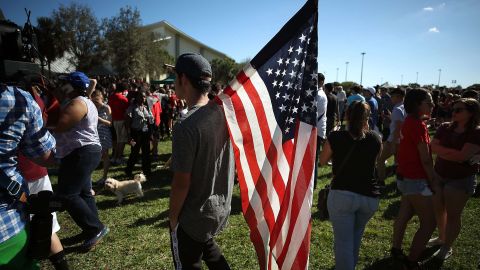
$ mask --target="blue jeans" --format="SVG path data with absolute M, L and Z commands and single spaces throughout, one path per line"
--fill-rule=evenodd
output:
M 63 200 L 66 209 L 74 221 L 82 230 L 82 234 L 86 239 L 90 239 L 99 233 L 105 227 L 99 219 L 95 200 L 91 192 L 91 174 L 98 165 L 101 158 L 101 146 L 97 145 L 89 145 L 76 149 L 61 160 L 59 171 L 57 193 Z
M 359 251 L 360 246 L 365 227 L 368 222 L 378 208 L 379 204 L 379 199 L 362 195 L 348 191 L 340 190 L 331 190 L 328 195 L 327 204 L 328 209 L 333 228 L 334 236 L 334 249 L 336 266 L 335 269 L 340 270 L 353 270 L 358 261 Z

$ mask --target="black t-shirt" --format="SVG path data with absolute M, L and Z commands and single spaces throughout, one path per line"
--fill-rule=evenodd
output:
M 336 120 L 338 109 L 338 104 L 336 96 L 331 93 L 329 93 L 325 96 L 327 96 L 327 113 L 326 111 L 327 120 L 332 122 Z
M 364 138 L 356 141 L 352 137 L 348 131 L 337 131 L 331 133 L 328 138 L 332 151 L 333 174 L 335 179 L 333 180 L 332 189 L 349 191 L 371 197 L 378 197 L 380 194 L 375 178 L 375 168 L 376 160 L 381 148 L 381 140 L 377 135 L 372 132 L 368 132 Z M 353 151 L 343 167 L 339 168 L 342 164 L 346 157 L 352 147 L 355 147 Z

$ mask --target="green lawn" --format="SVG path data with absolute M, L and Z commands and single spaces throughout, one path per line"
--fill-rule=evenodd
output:
M 168 202 L 171 177 L 171 172 L 154 168 L 158 165 L 162 165 L 168 158 L 171 152 L 171 142 L 160 143 L 161 158 L 152 165 L 154 172 L 152 179 L 142 185 L 146 196 L 141 199 L 131 197 L 125 200 L 122 206 L 116 206 L 115 196 L 107 191 L 97 190 L 96 200 L 101 220 L 112 229 L 96 249 L 87 253 L 77 253 L 74 248 L 67 248 L 69 264 L 75 269 L 173 269 L 169 243 L 168 220 Z M 388 258 L 393 219 L 398 211 L 399 201 L 399 194 L 396 193 L 392 177 L 387 182 L 386 192 L 382 197 L 379 209 L 367 226 L 360 253 L 359 269 L 397 269 Z M 239 189 L 236 185 L 232 202 L 232 211 L 227 229 L 216 238 L 232 269 L 258 269 L 256 256 L 249 238 L 249 230 L 241 212 Z M 463 216 L 463 229 L 454 247 L 454 255 L 444 264 L 443 269 L 474 269 L 480 257 L 480 218 L 480 199 L 474 197 L 468 203 Z M 312 211 L 313 221 L 310 260 L 310 269 L 334 269 L 333 247 L 333 237 L 331 225 L 328 221 L 320 221 L 316 216 L 317 209 L 313 206 Z M 62 228 L 59 233 L 61 239 L 78 234 L 79 230 L 68 215 L 64 212 L 59 214 L 59 221 Z M 418 219 L 413 219 L 409 225 L 405 239 L 404 248 L 408 247 L 418 224 Z M 330 178 L 330 167 L 324 167 L 319 170 L 320 187 L 325 185 Z M 124 179 L 123 166 L 111 167 L 110 176 L 119 179 Z M 93 176 L 94 181 L 101 177 L 101 169 L 97 169 Z M 42 262 L 42 269 L 52 269 L 49 262 Z M 313 199 L 316 205 L 318 190 L 318 186 Z M 56 183 L 56 176 L 51 176 L 52 182 Z M 141 166 L 136 165 L 137 173 Z

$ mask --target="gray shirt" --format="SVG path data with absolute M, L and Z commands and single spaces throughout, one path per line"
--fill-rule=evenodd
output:
M 395 105 L 392 111 L 391 117 L 390 130 L 390 134 L 387 140 L 388 142 L 392 142 L 396 126 L 396 122 L 398 121 L 403 122 L 405 119 L 406 115 L 403 103 L 398 103 L 400 104 Z M 399 143 L 399 138 L 398 141 L 395 143 Z
M 218 233 L 225 227 L 231 208 L 231 203 L 234 175 L 234 159 L 232 147 L 229 138 L 225 117 L 221 107 L 211 102 L 204 106 L 191 108 L 185 118 L 176 123 L 173 129 L 172 143 L 172 170 L 176 172 L 191 173 L 191 181 L 189 191 L 179 217 L 179 223 L 184 231 L 192 238 L 197 241 L 204 242 L 210 239 Z
M 144 132 L 148 131 L 148 124 L 152 124 L 153 122 L 153 117 L 150 111 L 147 106 L 143 105 L 144 106 L 140 106 L 136 104 L 131 104 L 128 108 L 125 114 L 131 118 L 131 124 L 130 128 L 140 131 Z

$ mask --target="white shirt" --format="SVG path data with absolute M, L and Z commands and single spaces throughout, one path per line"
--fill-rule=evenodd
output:
M 347 98 L 346 95 L 345 91 L 342 88 L 342 90 L 338 92 L 336 96 L 337 96 L 337 98 L 338 102 L 342 102 L 346 101 Z
M 326 118 L 327 102 L 327 97 L 325 93 L 322 88 L 319 88 L 318 93 L 316 97 L 317 109 L 317 136 L 324 138 L 326 137 L 326 124 L 327 116 Z

